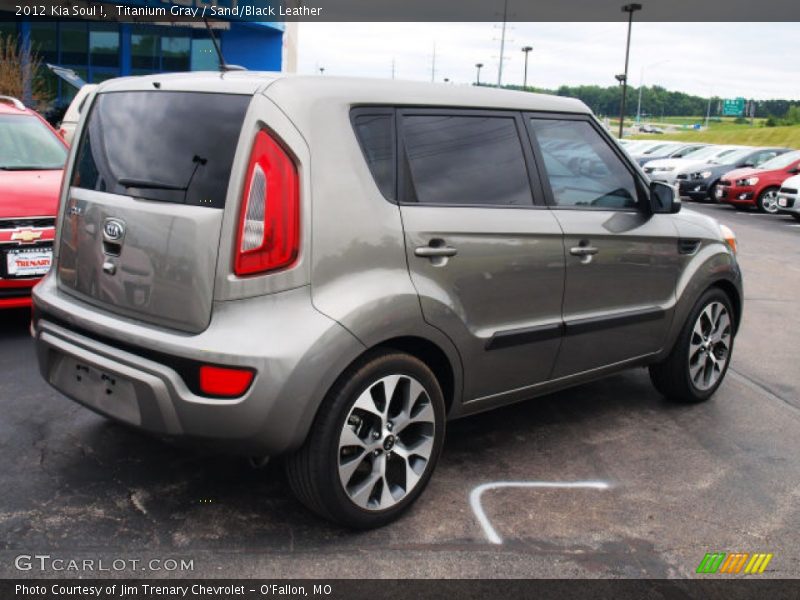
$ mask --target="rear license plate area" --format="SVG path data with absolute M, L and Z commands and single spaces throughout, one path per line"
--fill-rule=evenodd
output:
M 87 363 L 66 355 L 59 355 L 52 361 L 49 377 L 51 384 L 66 395 L 102 413 L 133 425 L 141 425 L 141 415 L 133 383 L 113 373 L 105 371 Z

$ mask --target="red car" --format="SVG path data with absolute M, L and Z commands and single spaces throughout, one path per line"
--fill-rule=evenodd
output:
M 720 181 L 716 189 L 716 197 L 717 201 L 730 204 L 738 208 L 756 206 L 760 211 L 774 214 L 778 212 L 777 193 L 784 180 L 800 172 L 800 151 L 792 151 L 780 155 L 763 163 L 757 168 L 746 168 L 736 169 L 725 174 Z
M 55 220 L 63 171 L 68 151 L 68 145 L 43 118 L 14 98 L 0 96 L 0 309 L 31 306 L 31 289 L 49 269 L 51 264 Z

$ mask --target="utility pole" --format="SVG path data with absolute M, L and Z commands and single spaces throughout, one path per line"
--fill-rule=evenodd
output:
M 637 114 L 636 121 L 637 125 L 641 119 L 641 108 L 643 85 L 643 77 L 645 70 L 645 67 L 643 66 L 640 73 L 640 82 L 638 96 Z M 649 65 L 648 64 L 646 68 L 651 68 L 668 62 L 671 60 L 667 59 Z
M 500 52 L 498 71 L 498 78 L 497 83 L 498 89 L 502 84 L 502 76 L 504 57 L 505 42 L 507 22 L 508 0 L 504 0 L 503 19 L 502 24 Z
M 641 122 L 641 109 L 642 95 L 643 79 L 644 67 L 642 67 L 640 74 L 640 83 L 638 93 L 637 113 L 636 120 L 637 125 Z
M 436 44 L 434 41 L 433 46 L 432 58 L 431 75 L 431 82 L 435 82 L 435 76 L 436 54 Z
M 705 129 L 707 130 L 709 126 L 710 114 L 712 97 L 711 96 L 711 90 L 710 93 L 708 100 L 707 107 L 707 111 L 705 121 Z
M 480 71 L 483 66 L 484 66 L 483 63 L 476 63 L 475 65 L 477 73 L 476 74 L 476 85 L 480 87 Z
M 391 65 L 391 77 L 394 81 L 395 77 L 395 60 L 393 57 Z
M 628 13 L 628 27 L 626 48 L 624 76 L 616 76 L 622 85 L 622 93 L 620 114 L 619 137 L 621 140 L 623 137 L 623 132 L 625 111 L 627 88 L 627 82 L 629 59 L 630 44 L 633 13 L 643 8 L 641 4 L 632 3 L 623 6 L 622 11 Z
M 524 59 L 524 73 L 523 86 L 523 90 L 527 88 L 527 81 L 528 63 L 528 59 L 529 53 L 533 50 L 533 46 L 525 46 L 521 49 L 524 54 L 525 58 Z

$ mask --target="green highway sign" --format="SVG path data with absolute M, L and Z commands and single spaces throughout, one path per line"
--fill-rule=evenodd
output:
M 723 100 L 722 114 L 725 116 L 743 117 L 746 103 L 745 98 L 738 97 L 740 98 L 728 99 Z

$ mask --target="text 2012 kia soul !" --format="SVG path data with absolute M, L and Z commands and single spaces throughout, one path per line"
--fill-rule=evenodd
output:
M 712 219 L 681 209 L 670 185 L 649 182 L 578 100 L 524 93 L 428 84 L 247 73 L 205 73 L 118 79 L 100 85 L 76 134 L 62 194 L 53 270 L 35 290 L 34 333 L 42 375 L 63 394 L 106 416 L 154 433 L 219 442 L 248 455 L 284 456 L 291 485 L 298 497 L 320 515 L 352 527 L 375 527 L 394 519 L 418 497 L 431 475 L 444 442 L 445 421 L 591 380 L 627 367 L 649 365 L 654 384 L 667 398 L 692 402 L 711 397 L 725 376 L 742 310 L 742 291 L 734 235 Z

